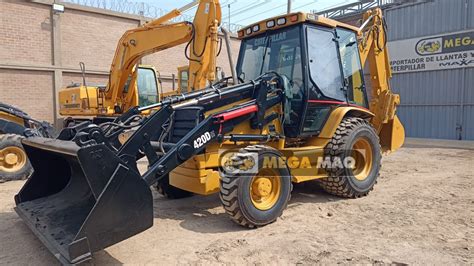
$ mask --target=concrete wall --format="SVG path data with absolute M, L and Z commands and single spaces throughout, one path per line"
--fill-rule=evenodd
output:
M 76 82 L 81 84 L 82 80 L 79 69 L 79 62 L 86 63 L 87 80 L 89 84 L 106 84 L 108 80 L 108 74 L 118 40 L 126 30 L 134 28 L 147 21 L 147 18 L 65 3 L 65 13 L 55 14 L 51 11 L 52 0 L 0 0 L 0 79 L 0 101 L 17 106 L 27 112 L 34 118 L 54 122 L 59 118 L 56 97 L 58 91 L 62 88 Z M 142 60 L 143 64 L 154 65 L 161 75 L 164 92 L 172 89 L 172 75 L 177 73 L 177 67 L 189 64 L 184 56 L 184 44 L 146 57 Z M 218 60 L 218 66 L 222 67 L 226 74 L 230 76 L 230 69 L 224 44 Z M 240 43 L 237 39 L 232 38 L 231 42 L 233 57 L 237 57 Z

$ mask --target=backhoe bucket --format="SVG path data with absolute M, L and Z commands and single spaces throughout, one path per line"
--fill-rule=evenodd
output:
M 82 262 L 91 258 L 92 253 L 112 245 L 143 231 L 152 226 L 153 220 L 152 194 L 148 186 L 137 171 L 129 167 L 108 148 L 104 145 L 93 145 L 81 148 L 73 142 L 54 139 L 36 138 L 23 139 L 23 145 L 34 169 L 34 173 L 15 197 L 17 213 L 51 252 L 64 264 L 73 264 Z
M 404 128 L 397 115 L 395 115 L 393 119 L 386 124 L 384 124 L 379 135 L 382 148 L 384 152 L 393 152 L 399 149 L 403 144 L 405 140 L 405 132 Z

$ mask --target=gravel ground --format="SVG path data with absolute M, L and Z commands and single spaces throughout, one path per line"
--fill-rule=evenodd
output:
M 313 182 L 295 186 L 290 204 L 282 217 L 272 224 L 255 230 L 244 229 L 232 223 L 224 212 L 216 195 L 206 197 L 196 196 L 181 200 L 168 200 L 154 193 L 155 218 L 153 227 L 138 235 L 95 254 L 92 263 L 99 264 L 139 263 L 144 264 L 304 264 L 404 263 L 409 264 L 474 264 L 474 187 L 474 150 L 404 148 L 394 154 L 384 157 L 380 180 L 368 197 L 352 200 L 341 199 L 327 195 Z M 47 265 L 58 264 L 55 259 L 25 225 L 13 210 L 14 204 L 13 197 L 25 182 L 18 181 L 0 184 L 0 264 L 24 264 Z

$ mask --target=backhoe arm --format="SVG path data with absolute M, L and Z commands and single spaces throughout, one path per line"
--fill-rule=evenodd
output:
M 221 19 L 221 10 L 219 1 L 213 0 L 206 1 L 200 1 L 204 4 L 199 5 L 193 24 L 194 26 L 194 37 L 189 46 L 189 86 L 192 91 L 201 89 L 207 86 L 207 81 L 211 82 L 216 80 L 216 60 L 218 51 L 218 29 Z
M 405 135 L 403 126 L 396 115 L 396 108 L 400 103 L 400 95 L 394 94 L 390 88 L 389 79 L 392 77 L 387 46 L 387 41 L 386 28 L 381 9 L 377 8 L 368 11 L 363 16 L 363 24 L 358 32 L 359 42 L 359 50 L 363 69 L 367 62 L 369 63 L 371 87 L 370 104 L 370 111 L 375 114 L 371 122 L 379 134 L 382 146 L 385 151 L 394 151 L 403 145 Z
M 180 9 L 176 9 L 167 14 L 140 27 L 129 30 L 119 40 L 111 67 L 109 81 L 107 88 L 106 98 L 112 102 L 123 111 L 130 108 L 130 102 L 135 90 L 136 77 L 134 71 L 135 67 L 144 56 L 182 44 L 189 43 L 190 55 L 190 61 L 191 85 L 197 89 L 205 87 L 207 79 L 211 81 L 215 80 L 215 66 L 217 46 L 218 41 L 217 36 L 217 31 L 221 16 L 219 1 L 215 0 L 202 0 L 193 2 Z M 184 11 L 197 4 L 199 4 L 193 23 L 185 22 L 166 24 L 169 20 L 179 15 Z

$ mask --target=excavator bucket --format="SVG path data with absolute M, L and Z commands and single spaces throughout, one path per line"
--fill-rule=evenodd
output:
M 23 141 L 23 145 L 34 169 L 34 173 L 15 197 L 17 213 L 51 252 L 64 264 L 73 264 L 82 262 L 91 258 L 92 253 L 112 245 L 143 231 L 152 226 L 153 220 L 152 194 L 149 187 L 141 177 L 137 170 L 128 166 L 105 145 L 101 144 L 79 147 L 73 142 L 54 139 L 36 138 L 30 138 Z

